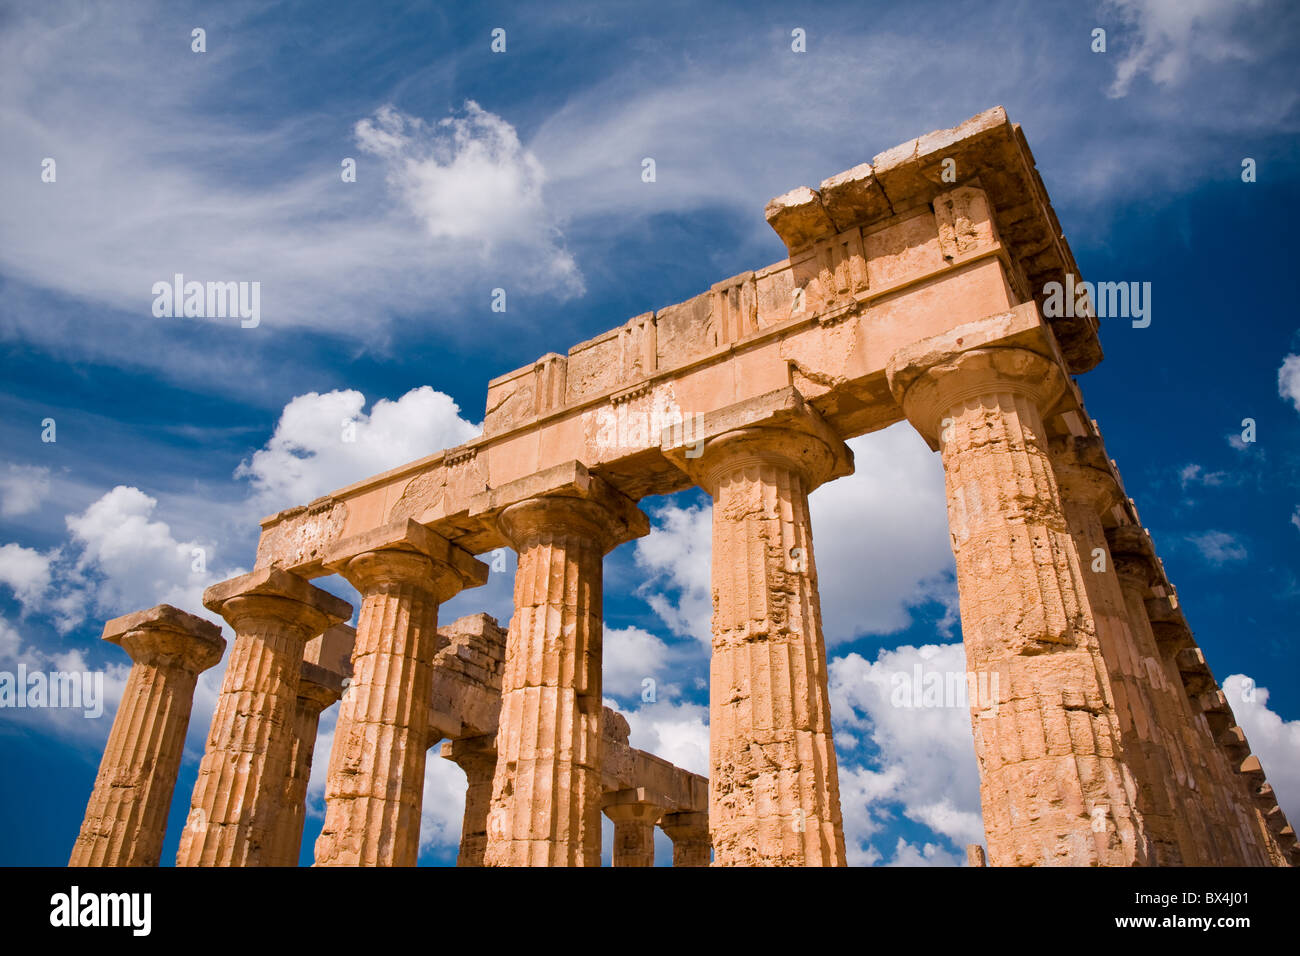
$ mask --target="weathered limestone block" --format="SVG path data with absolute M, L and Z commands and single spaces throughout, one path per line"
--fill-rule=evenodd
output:
M 539 416 L 562 407 L 565 402 L 568 358 L 551 352 L 529 365 L 492 380 L 489 385 L 484 424 L 484 437 L 505 433 Z
M 709 831 L 709 821 L 707 812 L 695 812 L 666 813 L 660 822 L 660 826 L 673 842 L 673 867 L 708 867 L 711 862 L 711 845 Z
M 827 669 L 807 502 L 808 493 L 852 457 L 846 446 L 810 410 L 778 427 L 744 428 L 709 439 L 700 458 L 684 462 L 694 478 L 713 497 L 713 645 L 710 672 L 710 822 L 715 865 L 845 865 L 845 852 L 828 697 Z
M 861 164 L 823 180 L 818 190 L 822 205 L 833 222 L 836 230 L 841 232 L 853 226 L 892 216 L 892 210 L 875 178 L 873 167 L 869 164 Z
M 972 699 L 972 717 L 990 862 L 994 865 L 1132 865 L 1149 859 L 1149 841 L 1135 808 L 1135 784 L 1118 754 L 1119 728 L 1098 673 L 1099 650 L 1086 607 L 1079 556 L 1069 533 L 1048 453 L 1043 416 L 1062 393 L 1065 381 L 1056 361 L 1026 349 L 960 348 L 962 335 L 954 352 L 948 339 L 921 342 L 897 353 L 888 365 L 891 388 L 913 425 L 943 453 L 968 671 L 998 677 L 998 700 L 988 707 Z
M 603 811 L 614 824 L 612 865 L 616 867 L 654 867 L 654 827 L 664 815 L 663 801 L 644 788 L 606 793 L 603 799 Z
M 460 729 L 440 736 L 447 737 L 496 736 L 499 715 L 501 683 L 508 632 L 490 615 L 480 613 L 466 616 L 438 629 L 440 639 L 446 642 L 436 654 L 431 707 L 434 713 L 453 716 Z
M 633 503 L 593 477 L 557 496 L 527 497 L 509 504 L 511 489 L 495 489 L 492 500 L 502 532 L 519 553 L 514 596 L 514 613 L 508 636 L 486 861 L 489 866 L 536 865 L 598 866 L 600 857 L 600 773 L 602 590 L 602 557 L 617 544 L 648 532 L 648 521 Z
M 827 238 L 836 232 L 836 226 L 825 208 L 817 191 L 805 186 L 799 187 L 769 201 L 765 210 L 765 216 L 768 223 L 780 237 L 792 254 L 819 239 Z
M 352 616 L 350 604 L 285 571 L 264 569 L 207 588 L 204 605 L 224 616 L 236 633 L 191 802 L 191 810 L 180 841 L 176 865 L 255 866 L 270 863 L 273 838 L 291 763 L 302 658 L 307 640 Z
M 216 625 L 166 604 L 108 621 L 101 637 L 123 648 L 134 661 L 108 739 L 81 829 L 71 854 L 69 866 L 154 866 L 158 865 L 168 812 L 188 729 L 197 675 L 220 661 L 226 643 Z
M 986 194 L 982 189 L 970 186 L 963 186 L 937 196 L 934 201 L 934 205 L 940 249 L 945 260 L 953 261 L 998 241 Z
M 433 659 L 438 648 L 437 611 L 440 604 L 468 586 L 484 584 L 489 568 L 433 531 L 409 520 L 340 543 L 325 565 L 343 575 L 363 595 L 352 659 L 352 682 L 339 710 L 326 785 L 326 816 L 315 854 L 316 866 L 414 866 L 417 861 L 425 763 L 429 741 L 429 706 L 433 684 Z

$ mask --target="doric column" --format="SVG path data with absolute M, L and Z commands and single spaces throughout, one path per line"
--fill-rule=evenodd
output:
M 664 815 L 660 822 L 660 826 L 673 843 L 673 867 L 708 867 L 711 861 L 711 847 L 708 820 L 708 814 L 703 812 L 679 812 Z
M 322 712 L 341 698 L 344 689 L 341 676 L 328 669 L 304 660 L 301 670 L 294 720 L 294 736 L 291 752 L 290 774 L 285 783 L 282 810 L 277 820 L 269 865 L 290 867 L 298 865 L 305 822 L 307 791 L 311 773 L 315 744 Z
M 457 739 L 445 742 L 442 747 L 442 756 L 457 763 L 465 773 L 467 780 L 466 797 L 457 867 L 484 867 L 487 844 L 487 823 L 491 802 L 496 760 L 496 740 L 492 735 Z
M 946 339 L 918 343 L 892 356 L 887 369 L 891 390 L 918 431 L 942 453 L 968 670 L 997 680 L 998 694 L 992 703 L 972 699 L 972 723 L 981 778 L 981 796 L 990 865 L 1131 865 L 1145 859 L 1148 841 L 1135 810 L 1135 784 L 1116 754 L 1120 743 L 1117 720 L 1106 698 L 1098 645 L 1087 610 L 1079 557 L 1068 529 L 1048 453 L 1043 416 L 1063 391 L 1064 379 L 1057 363 L 1027 349 L 979 348 L 961 351 L 959 337 L 952 349 Z
M 712 541 L 713 638 L 710 671 L 710 822 L 715 865 L 840 866 L 846 861 L 828 694 L 828 679 L 807 495 L 833 473 L 843 472 L 852 453 L 815 413 L 804 411 L 778 425 L 744 428 L 708 439 L 699 458 L 685 462 L 693 477 L 713 498 Z
M 1101 519 L 1122 497 L 1108 465 L 1099 437 L 1070 436 L 1051 440 L 1050 450 L 1067 523 L 1080 557 L 1087 605 L 1099 644 L 1110 701 L 1116 715 L 1124 760 L 1137 786 L 1137 806 L 1154 850 L 1152 858 L 1143 862 L 1164 866 L 1188 865 L 1196 859 L 1185 815 L 1180 812 L 1179 786 L 1167 742 L 1169 722 L 1178 718 L 1161 707 L 1157 699 L 1164 676 L 1152 641 L 1149 646 L 1131 626 L 1116 563 L 1110 551 Z
M 654 867 L 654 834 L 655 826 L 665 813 L 661 800 L 657 800 L 643 788 L 609 792 L 603 797 L 603 812 L 614 824 L 612 863 L 613 867 Z
M 105 625 L 102 638 L 125 649 L 133 663 L 109 736 L 81 829 L 71 854 L 69 866 L 156 866 L 159 861 L 168 813 L 188 729 L 197 675 L 219 662 L 226 644 L 217 625 L 167 605 L 112 619 Z
M 437 606 L 468 586 L 485 583 L 488 567 L 448 540 L 413 521 L 403 521 L 342 544 L 325 560 L 326 567 L 343 575 L 363 595 L 352 659 L 352 683 L 340 706 L 327 777 L 325 823 L 316 844 L 316 866 L 414 866 L 417 862 L 435 652 L 438 647 Z
M 284 786 L 290 772 L 303 649 L 310 638 L 351 616 L 352 606 L 293 574 L 277 569 L 264 569 L 209 587 L 204 595 L 205 606 L 223 615 L 237 636 L 232 647 L 178 853 L 177 865 L 257 866 L 270 864 L 277 816 L 283 804 Z
M 1185 865 L 1245 865 L 1240 844 L 1224 805 L 1223 775 L 1217 771 L 1221 762 L 1213 751 L 1213 740 L 1206 734 L 1183 685 L 1176 662 L 1177 645 L 1157 640 L 1147 610 L 1155 568 L 1144 536 L 1136 526 L 1122 526 L 1111 531 L 1108 538 L 1130 626 L 1140 647 L 1146 647 L 1157 665 L 1149 668 L 1148 684 L 1168 718 L 1161 723 L 1168 732 L 1165 746 L 1171 757 L 1174 776 L 1179 786 L 1178 815 L 1185 825 L 1191 845 Z
M 602 703 L 602 568 L 604 555 L 619 543 L 648 532 L 648 522 L 632 502 L 593 476 L 585 496 L 535 497 L 504 507 L 497 523 L 519 556 L 514 591 L 514 613 L 508 633 L 486 863 L 490 866 L 600 866 L 601 790 L 599 750 Z

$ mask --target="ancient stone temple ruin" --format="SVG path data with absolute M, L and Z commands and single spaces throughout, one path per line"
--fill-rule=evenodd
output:
M 1047 290 L 1078 272 L 1021 130 L 998 108 L 884 152 L 872 161 L 770 201 L 765 214 L 790 256 L 489 381 L 482 436 L 264 519 L 253 572 L 207 589 L 203 603 L 228 621 L 235 634 L 177 858 L 179 865 L 292 865 L 298 860 L 317 723 L 323 709 L 338 704 L 316 865 L 414 865 L 417 857 L 425 761 L 435 743 L 468 777 L 460 865 L 600 865 L 601 813 L 615 823 L 614 865 L 651 865 L 655 825 L 673 840 L 675 865 L 844 865 L 845 851 L 808 493 L 855 468 L 845 440 L 907 419 L 942 458 L 968 671 L 994 676 L 995 698 L 971 702 L 987 847 L 972 846 L 971 862 L 993 865 L 1292 865 L 1297 840 L 1205 660 L 1074 379 L 1103 358 L 1090 306 L 1047 317 Z M 627 721 L 602 705 L 602 557 L 649 530 L 639 499 L 694 487 L 713 497 L 710 771 L 707 781 L 629 746 Z M 220 660 L 224 642 L 215 625 L 163 605 L 109 622 L 103 634 L 135 660 L 71 862 L 96 865 L 157 865 L 197 674 Z M 488 575 L 477 556 L 504 547 L 518 552 L 513 617 L 506 632 L 483 614 L 438 627 L 438 606 Z M 337 573 L 361 594 L 355 632 L 352 606 L 310 582 Z

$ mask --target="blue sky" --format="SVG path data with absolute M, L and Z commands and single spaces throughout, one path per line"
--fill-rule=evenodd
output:
M 115 7 L 57 1 L 0 5 L 0 667 L 102 668 L 111 700 L 99 720 L 57 710 L 0 710 L 0 864 L 63 864 L 72 845 L 125 674 L 125 654 L 98 641 L 103 619 L 165 601 L 199 612 L 202 587 L 251 567 L 260 516 L 469 437 L 482 419 L 487 379 L 785 255 L 761 213 L 768 198 L 858 164 L 891 146 L 999 104 L 1023 127 L 1085 279 L 1151 282 L 1154 320 L 1145 330 L 1112 321 L 1101 330 L 1107 360 L 1079 381 L 1211 664 L 1290 816 L 1300 820 L 1300 695 L 1295 686 L 1300 575 L 1300 341 L 1289 281 L 1297 256 L 1297 10 L 1287 3 L 1142 0 L 1107 2 L 788 4 L 524 4 L 139 3 Z M 939 462 L 906 424 L 854 441 L 858 472 L 812 496 L 846 826 L 853 863 L 954 865 L 980 836 L 977 780 L 965 707 L 906 710 L 887 705 L 893 674 L 963 668 Z M 656 530 L 606 559 L 607 695 L 629 716 L 634 743 L 703 772 L 707 747 L 708 498 L 688 493 L 644 502 Z M 174 275 L 262 282 L 261 323 L 153 317 L 151 286 Z M 421 862 L 454 861 L 463 778 L 453 764 L 430 760 Z M 173 858 L 222 667 L 202 677 L 163 860 Z M 481 610 L 509 619 L 511 568 L 444 607 L 443 619 Z M 322 820 L 319 772 L 310 799 L 304 862 Z M 339 443 L 339 419 L 357 420 L 358 442 Z M 327 716 L 316 758 L 324 768 L 334 718 Z M 807 30 L 807 53 L 791 52 L 791 29 Z M 491 312 L 491 289 L 507 289 L 507 312 Z M 640 701 L 643 676 L 660 687 L 655 704 Z M 1094 27 L 1107 30 L 1107 52 L 1090 52 Z M 357 182 L 342 183 L 340 162 L 356 159 Z M 504 55 L 488 49 L 496 27 L 507 30 Z M 657 182 L 640 181 L 645 156 L 656 159 Z M 1241 182 L 1244 157 L 1257 161 L 1257 182 Z M 192 28 L 206 30 L 206 53 L 191 51 Z M 1256 442 L 1241 442 L 1242 419 L 1256 420 Z M 56 160 L 56 182 L 40 181 L 45 157 Z M 56 442 L 41 441 L 44 419 L 56 420 Z

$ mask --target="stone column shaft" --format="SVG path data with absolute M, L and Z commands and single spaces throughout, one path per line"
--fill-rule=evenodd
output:
M 889 361 L 890 386 L 916 428 L 942 451 L 968 670 L 997 677 L 998 699 L 990 706 L 972 699 L 972 722 L 981 777 L 981 794 L 990 865 L 1133 865 L 1149 858 L 1149 842 L 1136 811 L 1136 786 L 1120 758 L 1118 725 L 1109 701 L 1097 639 L 1087 610 L 1078 552 L 1069 534 L 1048 453 L 1042 414 L 1062 392 L 1063 379 L 1056 363 L 1028 350 L 999 348 L 944 353 L 936 339 L 901 351 Z
M 540 497 L 512 504 L 499 514 L 500 528 L 519 553 L 514 595 L 514 613 L 509 630 L 502 682 L 502 701 L 486 860 L 488 866 L 600 866 L 601 777 L 599 759 L 602 704 L 602 597 L 603 555 L 616 544 L 646 530 L 645 517 L 628 501 L 610 490 L 599 500 L 576 497 Z
M 673 842 L 673 867 L 708 867 L 711 862 L 711 847 L 707 813 L 697 812 L 680 812 L 665 815 L 661 821 L 660 826 Z
M 298 865 L 305 823 L 307 794 L 320 718 L 323 711 L 340 699 L 342 692 L 341 680 L 323 667 L 303 662 L 295 715 L 290 774 L 285 784 L 284 805 L 277 823 L 269 865 L 290 867 Z
M 352 660 L 352 682 L 340 706 L 326 786 L 326 817 L 316 848 L 315 865 L 415 866 L 418 855 L 424 776 L 429 740 L 429 706 L 432 695 L 434 657 L 438 648 L 437 607 L 469 583 L 483 583 L 487 568 L 461 549 L 412 521 L 395 530 L 413 550 L 385 548 L 327 561 L 357 587 L 363 597 Z
M 467 786 L 461 838 L 457 862 L 458 867 L 484 867 L 488 840 L 487 829 L 496 763 L 495 737 L 462 738 L 444 743 L 443 756 L 456 762 L 466 774 Z
M 102 639 L 121 645 L 134 661 L 113 723 L 81 830 L 70 857 L 69 866 L 156 866 L 159 861 L 170 804 L 182 756 L 198 674 L 220 661 L 226 643 L 216 625 L 165 604 L 107 622 Z
M 1200 865 L 1254 865 L 1241 832 L 1242 821 L 1232 811 L 1229 793 L 1231 770 L 1226 766 L 1207 726 L 1188 697 L 1172 650 L 1157 642 L 1146 608 L 1146 601 L 1150 594 L 1151 571 L 1145 559 L 1134 559 L 1122 554 L 1116 557 L 1121 586 L 1131 626 L 1140 645 L 1155 647 L 1160 664 L 1158 681 L 1153 675 L 1151 687 L 1162 695 L 1164 706 L 1171 716 L 1169 746 L 1182 789 L 1180 796 L 1180 815 L 1187 821 Z
M 831 472 L 838 438 L 808 428 L 752 428 L 723 435 L 708 442 L 693 473 L 713 498 L 712 588 L 714 605 L 710 689 L 710 826 L 715 865 L 845 866 L 846 860 L 828 696 L 828 680 L 807 494 Z
M 1123 758 L 1137 786 L 1137 806 L 1152 844 L 1151 864 L 1164 866 L 1193 865 L 1198 859 L 1194 841 L 1181 808 L 1180 785 L 1168 744 L 1171 722 L 1179 718 L 1162 706 L 1162 693 L 1168 690 L 1153 642 L 1148 645 L 1131 625 L 1116 559 L 1112 556 L 1100 517 L 1119 500 L 1120 492 L 1108 470 L 1099 438 L 1072 437 L 1053 440 L 1051 452 L 1067 522 L 1080 557 L 1085 595 L 1097 638 L 1107 685 L 1105 691 L 1117 718 Z
M 204 604 L 227 618 L 236 633 L 192 799 L 191 809 L 180 843 L 176 865 L 268 866 L 272 858 L 272 841 L 290 771 L 301 664 L 307 640 L 351 615 L 351 605 L 286 572 L 273 569 L 260 571 L 208 588 Z

